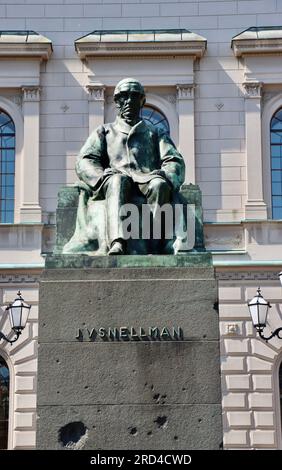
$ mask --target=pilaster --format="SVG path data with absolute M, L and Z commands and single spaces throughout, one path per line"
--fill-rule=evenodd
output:
M 89 108 L 89 134 L 96 128 L 104 123 L 104 116 L 105 96 L 104 91 L 105 93 L 105 86 L 100 83 L 95 83 L 87 85 Z
M 245 207 L 245 219 L 267 219 L 267 207 L 264 201 L 263 190 L 263 175 L 262 152 L 261 108 L 261 96 L 262 83 L 257 81 L 244 82 L 245 94 L 246 140 L 247 174 L 247 199 Z
M 41 222 L 41 208 L 39 202 L 39 140 L 40 90 L 40 86 L 22 86 L 23 100 L 24 130 L 24 158 L 22 164 L 21 176 L 22 180 L 21 184 L 22 192 L 20 212 L 20 222 Z
M 176 84 L 177 94 L 177 101 L 179 117 L 179 149 L 186 163 L 186 181 L 195 185 L 195 155 L 194 132 L 194 93 L 195 85 L 191 83 L 189 84 Z

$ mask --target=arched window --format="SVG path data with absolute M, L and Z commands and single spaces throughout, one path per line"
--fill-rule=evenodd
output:
M 8 441 L 8 429 L 9 407 L 9 370 L 7 365 L 4 359 L 0 355 L 0 449 L 7 449 Z
M 0 223 L 14 223 L 14 191 L 15 169 L 15 126 L 13 121 L 9 115 L 2 110 L 0 110 Z
M 166 118 L 160 111 L 153 107 L 145 105 L 142 109 L 141 112 L 141 116 L 145 121 L 149 122 L 165 132 L 165 133 L 169 135 L 170 134 L 170 130 L 168 121 Z
M 271 139 L 270 137 L 271 147 L 271 184 L 272 206 L 272 215 L 273 219 L 282 219 L 282 108 L 280 108 L 274 115 L 271 120 L 270 129 Z

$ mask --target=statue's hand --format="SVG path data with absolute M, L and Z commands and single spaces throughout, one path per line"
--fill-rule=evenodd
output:
M 160 176 L 164 178 L 166 178 L 166 175 L 164 171 L 160 169 L 156 170 L 154 170 L 150 173 L 153 175 L 157 175 Z

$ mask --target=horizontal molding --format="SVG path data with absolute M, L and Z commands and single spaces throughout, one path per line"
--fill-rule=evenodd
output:
M 0 42 L 0 58 L 18 57 L 22 58 L 26 57 L 31 58 L 37 58 L 40 60 L 48 60 L 51 55 L 52 51 L 52 47 L 51 43 L 41 44 L 19 44 L 15 43 L 11 44 L 3 43 Z
M 241 271 L 225 271 L 227 270 L 221 271 L 216 268 L 215 275 L 216 279 L 222 281 L 226 280 L 237 281 L 276 281 L 279 287 L 279 281 L 277 271 L 267 271 L 263 270 L 259 271 L 257 270 L 247 271 L 249 270 Z
M 254 39 L 250 40 L 234 39 L 232 41 L 232 47 L 235 57 L 243 57 L 246 55 L 269 55 L 282 54 L 282 38 L 277 39 L 275 38 L 273 39 Z
M 97 43 L 85 42 L 81 43 L 77 41 L 75 44 L 78 55 L 80 59 L 87 59 L 91 57 L 101 57 L 105 58 L 110 57 L 122 57 L 131 56 L 136 57 L 140 56 L 145 57 L 153 57 L 154 59 L 158 56 L 164 56 L 167 58 L 174 56 L 190 57 L 194 59 L 202 57 L 206 48 L 206 40 L 201 41 L 181 42 L 170 43 L 172 42 L 152 43 L 123 43 L 125 42 L 117 43 Z
M 282 269 L 282 260 L 239 260 L 235 261 L 229 260 L 214 260 L 213 258 L 213 266 L 216 267 L 267 267 L 265 266 L 272 267 L 280 267 L 280 272 Z
M 0 272 L 0 285 L 3 284 L 11 284 L 9 283 L 16 284 L 23 284 L 27 283 L 30 284 L 38 283 L 40 279 L 40 276 L 24 273 L 25 274 L 18 273 L 20 274 L 1 274 Z

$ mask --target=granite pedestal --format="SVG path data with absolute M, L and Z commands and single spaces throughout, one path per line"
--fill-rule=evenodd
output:
M 149 256 L 89 257 L 85 255 L 49 256 L 40 286 L 37 449 L 220 449 L 222 438 L 217 288 L 210 256 L 207 252 L 174 256 Z

